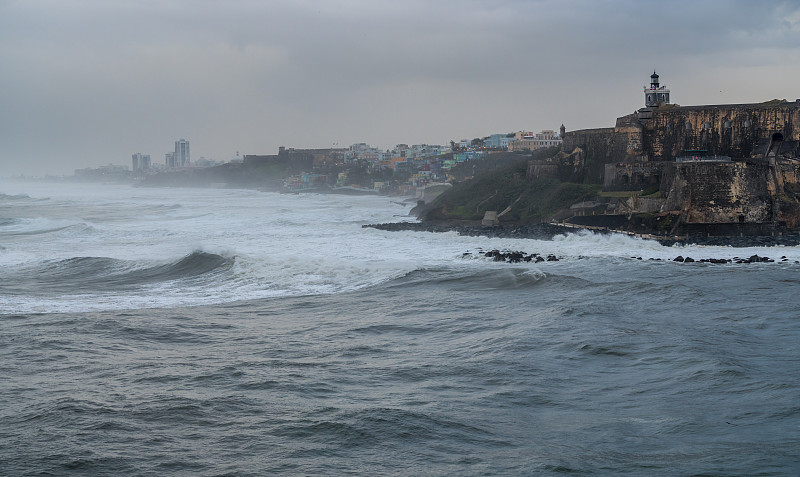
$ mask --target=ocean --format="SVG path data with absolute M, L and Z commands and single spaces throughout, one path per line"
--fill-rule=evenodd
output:
M 410 204 L 397 198 L 307 194 L 289 195 L 251 190 L 138 188 L 122 185 L 0 182 L 0 475 L 14 475 L 629 475 L 779 476 L 800 474 L 800 315 L 796 301 L 800 288 L 800 247 L 739 248 L 695 245 L 668 247 L 634 237 L 577 232 L 542 240 L 459 236 L 455 233 L 388 232 L 361 225 L 410 220 Z M 480 253 L 493 249 L 558 256 L 558 262 L 498 263 Z M 682 263 L 671 261 L 679 255 L 697 259 L 769 256 L 774 262 L 740 264 Z

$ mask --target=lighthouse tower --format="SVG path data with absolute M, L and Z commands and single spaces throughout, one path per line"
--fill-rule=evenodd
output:
M 670 91 L 664 86 L 659 86 L 659 76 L 655 71 L 651 76 L 651 80 L 649 88 L 645 86 L 644 88 L 645 100 L 645 107 L 657 107 L 662 103 L 667 104 L 671 101 L 669 97 Z

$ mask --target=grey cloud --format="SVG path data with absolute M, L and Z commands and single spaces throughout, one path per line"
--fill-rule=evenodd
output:
M 747 87 L 754 100 L 769 99 L 794 85 L 789 78 L 745 86 L 737 77 L 750 78 L 798 58 L 800 14 L 794 2 L 709 1 L 486 1 L 242 1 L 33 1 L 0 3 L 0 60 L 8 68 L 0 78 L 0 173 L 13 172 L 21 156 L 30 170 L 68 172 L 74 168 L 111 162 L 126 163 L 132 152 L 150 152 L 156 162 L 179 136 L 191 139 L 193 154 L 227 160 L 237 149 L 251 153 L 273 153 L 278 145 L 315 146 L 364 141 L 387 147 L 399 142 L 437 142 L 523 128 L 554 128 L 564 121 L 570 128 L 603 126 L 640 105 L 641 88 L 654 67 L 674 86 L 674 97 L 700 101 L 747 101 L 751 98 L 707 95 L 723 89 L 737 95 Z

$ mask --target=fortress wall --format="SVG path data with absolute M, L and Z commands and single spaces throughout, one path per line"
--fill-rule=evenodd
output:
M 611 163 L 605 165 L 604 190 L 609 191 L 633 191 L 644 190 L 654 186 L 659 186 L 665 170 L 673 163 L 659 162 L 633 162 L 629 163 Z
M 527 177 L 535 179 L 544 178 L 559 178 L 559 166 L 556 164 L 537 162 L 531 161 L 528 166 Z
M 685 223 L 763 223 L 773 221 L 773 193 L 774 181 L 768 165 L 742 162 L 718 163 L 675 163 L 675 176 L 665 207 L 685 211 L 686 215 L 684 219 Z
M 601 141 L 606 137 L 614 133 L 614 128 L 595 128 L 593 129 L 585 129 L 566 132 L 562 140 L 562 150 L 567 153 L 573 152 L 571 151 L 578 147 L 582 148 L 589 142 Z
M 652 118 L 645 125 L 642 148 L 651 161 L 670 161 L 687 149 L 707 150 L 709 155 L 723 155 L 738 158 L 750 157 L 756 143 L 770 140 L 774 133 L 782 133 L 786 141 L 795 141 L 800 139 L 800 104 L 784 102 L 775 104 L 767 103 L 757 104 L 685 107 L 669 106 L 654 109 Z
M 562 151 L 568 155 L 577 148 L 583 149 L 584 167 L 583 182 L 592 183 L 603 183 L 606 164 L 623 161 L 627 156 L 629 138 L 627 132 L 623 133 L 616 132 L 615 128 L 600 128 L 567 132 L 563 138 Z
M 800 163 L 797 161 L 789 161 L 787 162 L 781 162 L 777 164 L 777 172 L 779 176 L 779 180 L 783 183 L 784 186 L 788 186 L 794 190 L 800 190 Z

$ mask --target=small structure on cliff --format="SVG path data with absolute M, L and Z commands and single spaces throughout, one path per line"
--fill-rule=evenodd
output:
M 563 181 L 601 183 L 606 191 L 656 191 L 649 201 L 627 201 L 627 206 L 609 212 L 618 215 L 654 214 L 669 218 L 668 232 L 768 233 L 781 228 L 797 228 L 800 224 L 800 101 L 773 100 L 764 103 L 696 106 L 684 107 L 670 103 L 669 90 L 659 84 L 659 76 L 654 71 L 649 88 L 645 87 L 645 107 L 629 115 L 617 118 L 615 127 L 564 132 L 562 152 L 545 161 L 531 162 L 528 169 L 528 177 L 554 176 Z
M 659 76 L 655 71 L 651 76 L 651 80 L 650 87 L 644 87 L 645 99 L 645 107 L 657 107 L 661 104 L 669 104 L 670 100 L 670 91 L 664 86 L 660 86 L 659 81 Z

